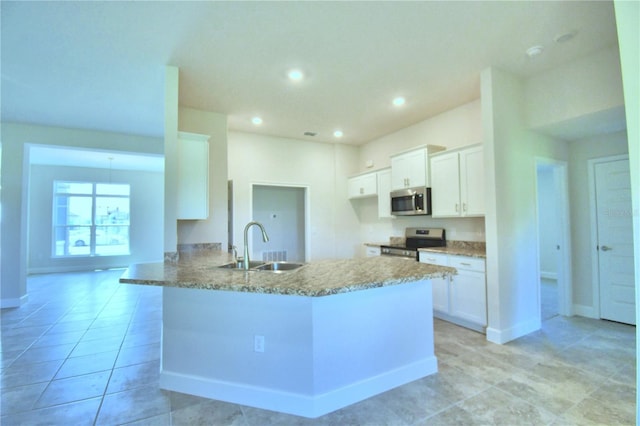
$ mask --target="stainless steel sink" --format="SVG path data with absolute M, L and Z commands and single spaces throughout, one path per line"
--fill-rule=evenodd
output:
M 269 262 L 267 263 L 259 261 L 249 261 L 249 270 L 254 271 L 264 271 L 279 272 L 290 271 L 305 266 L 301 263 L 285 262 Z M 219 266 L 218 268 L 234 270 L 244 270 L 244 263 L 241 259 L 240 261 L 238 261 Z
M 253 268 L 260 271 L 268 271 L 279 272 L 288 271 L 292 270 L 297 269 L 304 265 L 300 263 L 284 262 L 272 262 Z
M 244 270 L 244 261 L 240 260 L 238 261 L 219 266 L 219 268 Z M 265 262 L 259 261 L 250 261 L 249 264 L 249 269 L 252 269 L 261 266 L 265 265 Z

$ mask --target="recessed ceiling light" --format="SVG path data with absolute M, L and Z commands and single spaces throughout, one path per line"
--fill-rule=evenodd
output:
M 543 46 L 537 45 L 536 45 L 527 49 L 526 52 L 527 56 L 531 58 L 538 56 L 542 53 L 544 49 Z
M 340 130 L 336 130 L 335 132 L 334 130 L 333 136 L 337 138 L 341 138 L 343 136 L 343 132 Z
M 287 74 L 289 79 L 293 81 L 299 81 L 303 79 L 304 77 L 304 75 L 302 71 L 298 69 L 292 69 Z
M 404 97 L 397 97 L 392 101 L 394 106 L 400 106 L 404 105 L 406 101 Z
M 262 118 L 255 116 L 257 117 L 253 117 L 251 120 L 254 125 L 261 125 L 263 122 Z

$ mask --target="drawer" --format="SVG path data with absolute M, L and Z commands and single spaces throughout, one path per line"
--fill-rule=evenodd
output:
M 419 258 L 420 262 L 424 263 L 433 264 L 441 266 L 449 266 L 448 259 L 448 254 L 443 254 L 428 252 L 419 252 Z
M 485 272 L 485 260 L 481 258 L 477 258 L 462 256 L 453 256 L 453 255 L 449 257 L 449 266 L 453 267 L 457 269 L 470 270 L 480 272 Z
M 366 246 L 366 256 L 369 257 L 380 256 L 381 252 L 381 248 L 379 247 Z

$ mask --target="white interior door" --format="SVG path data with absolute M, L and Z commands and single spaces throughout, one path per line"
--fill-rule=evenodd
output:
M 606 319 L 635 325 L 634 249 L 633 244 L 631 191 L 629 165 L 628 159 L 607 162 L 599 163 L 594 165 L 595 178 L 597 225 L 600 309 L 600 317 Z

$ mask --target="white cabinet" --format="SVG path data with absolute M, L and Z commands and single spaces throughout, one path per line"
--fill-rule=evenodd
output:
M 378 246 L 366 246 L 366 257 L 373 257 L 380 256 L 381 254 L 381 248 Z
M 432 278 L 433 304 L 434 311 L 449 313 L 449 301 L 450 297 L 449 292 L 449 278 Z M 441 266 L 448 266 L 448 256 L 445 254 L 439 254 L 423 252 L 419 252 L 419 256 L 420 262 L 425 263 L 433 264 Z
M 413 150 L 397 154 L 391 157 L 391 184 L 392 190 L 414 187 L 430 187 L 429 155 L 444 150 L 444 147 L 432 145 L 428 145 Z
M 432 279 L 434 316 L 475 330 L 483 332 L 487 324 L 486 282 L 485 271 L 485 260 L 480 258 L 425 252 L 419 252 L 420 262 L 453 267 L 457 269 L 457 274 L 445 279 L 439 278 Z
M 432 217 L 439 217 L 484 216 L 484 162 L 482 145 L 476 145 L 451 152 L 439 153 L 431 156 L 430 161 L 431 170 L 432 206 Z
M 389 168 L 377 172 L 378 196 L 378 218 L 392 218 L 391 211 L 390 193 L 391 191 L 391 169 Z
M 373 171 L 368 173 L 348 178 L 348 199 L 358 198 L 377 196 L 377 174 Z
M 208 194 L 209 188 L 209 136 L 184 132 L 179 132 L 178 139 L 178 162 L 177 197 L 177 218 L 186 220 L 207 219 L 209 212 L 209 198 Z
M 455 317 L 485 327 L 487 322 L 486 293 L 485 264 L 483 259 L 472 258 L 461 256 L 449 256 L 449 266 L 456 268 L 459 274 L 450 277 L 450 314 Z

